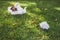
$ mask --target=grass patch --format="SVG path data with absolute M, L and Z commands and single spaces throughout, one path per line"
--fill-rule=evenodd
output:
M 60 26 L 60 9 L 59 2 L 51 1 L 34 1 L 30 0 L 32 1 L 19 1 L 22 7 L 27 6 L 27 13 L 23 15 L 11 15 L 7 10 L 8 6 L 14 5 L 13 4 L 17 1 L 0 1 L 0 40 L 60 40 L 60 28 L 59 30 Z M 50 27 L 51 28 L 47 31 L 44 30 L 39 27 L 39 23 L 43 21 L 47 21 L 49 23 Z M 57 9 L 57 7 L 58 7 L 58 8 Z

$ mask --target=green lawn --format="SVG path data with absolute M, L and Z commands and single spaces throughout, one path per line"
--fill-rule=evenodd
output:
M 23 7 L 27 6 L 27 13 L 22 15 L 12 15 L 8 12 L 7 8 L 13 4 L 17 2 L 15 1 L 0 1 L 0 40 L 60 40 L 60 4 L 58 0 L 58 2 L 56 1 L 34 1 L 30 0 L 32 1 L 18 1 L 21 5 Z M 44 30 L 40 28 L 39 23 L 43 21 L 47 21 L 49 23 L 50 27 L 51 28 L 47 31 Z

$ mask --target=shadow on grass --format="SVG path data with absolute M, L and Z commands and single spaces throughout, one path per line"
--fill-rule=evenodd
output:
M 55 9 L 55 7 L 60 7 L 58 2 L 52 1 L 47 2 L 49 1 L 40 1 L 42 2 L 37 2 L 37 7 L 42 10 L 42 13 L 41 14 L 45 16 L 46 21 L 50 24 L 50 31 L 49 29 L 48 34 L 49 38 L 52 38 L 49 40 L 60 40 L 59 35 L 60 37 L 59 32 L 60 34 L 59 30 L 60 31 L 59 29 L 60 27 L 58 26 L 60 22 L 60 20 L 59 22 L 60 18 L 59 14 L 60 16 L 60 12 L 59 8 Z M 54 36 L 55 36 L 55 37 L 54 38 Z

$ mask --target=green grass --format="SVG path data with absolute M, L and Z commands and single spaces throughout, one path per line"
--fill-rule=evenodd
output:
M 53 1 L 34 1 L 30 0 L 32 1 L 19 1 L 19 3 L 20 3 L 22 7 L 27 6 L 27 13 L 23 15 L 12 15 L 8 12 L 7 8 L 9 7 L 7 6 L 10 6 L 15 2 L 17 1 L 0 1 L 0 40 L 60 40 L 60 5 L 59 7 L 60 3 L 59 2 Z M 39 23 L 43 21 L 47 21 L 49 23 L 50 27 L 51 28 L 47 31 L 44 30 L 39 27 Z

